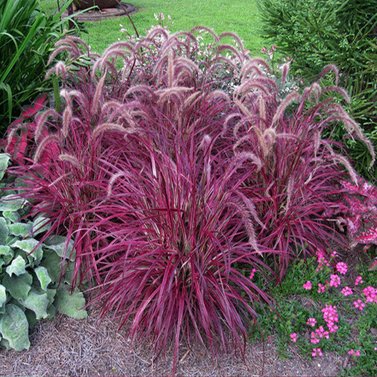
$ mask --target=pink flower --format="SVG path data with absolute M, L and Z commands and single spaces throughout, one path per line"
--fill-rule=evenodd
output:
M 328 323 L 327 326 L 328 324 L 329 333 L 333 333 L 337 332 L 338 328 L 339 330 L 338 326 L 333 323 Z
M 357 309 L 361 311 L 363 311 L 363 310 L 365 306 L 366 305 L 362 302 L 363 301 L 359 299 L 353 302 L 353 306 Z
M 330 286 L 334 287 L 338 287 L 341 283 L 340 277 L 338 275 L 334 274 L 333 273 L 330 277 Z
M 311 317 L 310 319 L 309 317 L 306 323 L 310 326 L 313 327 L 315 326 L 317 322 L 315 318 Z
M 362 276 L 357 276 L 355 280 L 355 286 L 357 286 L 364 283 L 363 282 Z
M 366 302 L 369 303 L 377 303 L 377 289 L 371 286 L 369 286 L 363 289 L 363 293 L 366 299 Z
M 315 330 L 315 332 L 319 339 L 320 338 L 324 338 L 329 339 L 329 332 L 324 330 L 323 326 L 321 326 Z
M 335 251 L 334 251 L 331 253 L 331 257 L 335 257 L 339 254 Z
M 322 269 L 324 265 L 329 266 L 329 263 L 327 259 L 326 260 L 326 255 L 324 250 L 320 250 L 320 249 L 316 251 L 317 261 L 318 265 L 317 270 L 318 271 Z
M 297 342 L 298 337 L 297 333 L 291 333 L 290 336 L 291 341 L 295 343 Z
M 318 283 L 318 288 L 317 292 L 320 293 L 324 293 L 326 290 L 326 286 L 320 283 Z
M 317 344 L 321 341 L 320 340 L 318 336 L 315 332 L 311 332 L 311 337 L 310 342 L 313 344 Z
M 257 271 L 254 267 L 251 271 L 250 276 L 249 277 L 251 281 L 253 279 L 255 274 Z
M 328 325 L 333 324 L 339 321 L 338 316 L 337 310 L 335 306 L 329 305 L 325 305 L 325 308 L 322 309 L 323 317 L 323 318 Z
M 321 348 L 313 348 L 312 353 L 312 357 L 319 357 L 323 356 L 323 354 Z
M 358 357 L 360 357 L 361 353 L 360 350 L 355 350 L 351 349 L 348 351 L 348 355 Z
M 346 263 L 342 262 L 338 262 L 336 265 L 336 269 L 340 274 L 345 275 L 347 273 L 348 269 L 348 267 Z
M 311 281 L 307 281 L 303 286 L 304 289 L 306 290 L 310 290 L 312 289 L 312 285 Z
M 344 296 L 348 296 L 353 294 L 353 292 L 351 288 L 349 287 L 344 287 L 341 291 L 341 292 Z

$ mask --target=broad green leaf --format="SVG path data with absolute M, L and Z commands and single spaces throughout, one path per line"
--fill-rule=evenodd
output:
M 11 264 L 6 268 L 6 271 L 10 277 L 13 274 L 19 276 L 25 273 L 26 272 L 25 268 L 26 264 L 25 265 L 25 261 L 20 255 L 13 259 L 13 260 Z
M 50 277 L 46 268 L 42 266 L 36 267 L 34 271 L 40 283 L 41 289 L 44 291 L 46 291 L 47 287 L 51 282 L 52 281 Z
M 4 286 L 0 284 L 0 307 L 2 307 L 4 303 L 5 305 L 6 299 L 6 288 Z
M 24 199 L 15 197 L 14 195 L 5 195 L 7 196 L 3 196 L 0 200 L 0 211 L 17 211 L 22 208 L 24 207 L 24 205 L 28 202 Z
M 2 217 L 0 217 L 0 245 L 4 245 L 5 244 L 9 234 L 8 226 L 6 220 Z
M 2 283 L 6 288 L 12 297 L 18 301 L 22 301 L 26 299 L 31 289 L 31 285 L 33 280 L 32 276 L 27 272 L 19 276 L 12 276 L 4 275 Z
M 76 319 L 82 319 L 87 318 L 87 313 L 84 308 L 85 304 L 85 299 L 83 293 L 77 290 L 76 290 L 71 294 L 68 290 L 68 286 L 64 285 L 57 291 L 55 304 L 58 311 L 63 314 Z
M 49 219 L 41 215 L 34 219 L 34 221 L 32 227 L 32 232 L 33 236 L 35 236 L 39 234 L 47 231 L 51 228 L 51 224 L 49 223 Z
M 44 256 L 40 264 L 40 265 L 45 267 L 47 270 L 51 279 L 53 283 L 58 282 L 60 275 L 61 268 L 62 264 L 62 260 L 56 253 L 51 250 L 46 250 L 44 254 Z
M 30 253 L 36 248 L 39 243 L 40 242 L 32 238 L 28 238 L 30 239 L 20 240 L 19 240 L 15 242 L 10 246 L 15 247 L 16 247 L 26 252 L 26 253 Z
M 36 314 L 36 318 L 37 320 L 46 318 L 48 314 L 47 313 L 47 308 L 49 304 L 49 300 L 46 293 L 41 293 L 37 292 L 34 288 L 29 293 L 27 297 L 22 303 L 25 307 L 31 310 Z
M 4 176 L 6 170 L 9 164 L 10 159 L 10 155 L 9 154 L 1 153 L 0 156 L 0 180 L 2 180 Z
M 9 347 L 17 351 L 25 350 L 29 349 L 30 345 L 28 334 L 29 328 L 28 322 L 26 317 L 23 311 L 17 305 L 11 304 L 7 304 L 5 312 L 1 317 L 0 322 L 0 332 L 2 336 L 8 343 Z
M 0 259 L 3 256 L 9 256 L 9 255 L 13 256 L 13 250 L 8 246 L 4 245 L 0 245 Z
M 58 289 L 47 289 L 46 292 L 47 296 L 49 300 L 50 306 L 54 302 L 57 290 Z
M 8 226 L 10 234 L 17 236 L 25 237 L 30 236 L 30 233 L 32 228 L 32 224 L 24 223 L 13 223 L 15 224 L 11 224 Z
M 54 305 L 50 305 L 47 310 L 47 315 L 48 313 L 47 319 L 51 319 L 55 317 L 57 312 L 57 310 L 55 306 Z
M 44 247 L 54 251 L 56 252 L 56 254 L 67 259 L 69 258 L 72 261 L 76 260 L 75 259 L 74 253 L 72 252 L 73 248 L 73 242 L 71 239 L 68 244 L 68 248 L 66 248 L 66 243 L 67 239 L 65 237 L 61 236 L 52 236 L 45 242 Z
M 4 211 L 2 214 L 4 218 L 13 223 L 16 222 L 18 222 L 20 218 L 20 215 L 15 211 Z
M 24 251 L 28 254 L 28 258 L 30 262 L 34 260 L 38 265 L 41 260 L 43 255 L 43 250 L 41 246 L 37 248 L 36 248 L 39 243 L 40 242 L 32 238 L 31 238 L 23 240 L 19 240 L 15 242 L 11 245 L 13 248 L 18 248 Z

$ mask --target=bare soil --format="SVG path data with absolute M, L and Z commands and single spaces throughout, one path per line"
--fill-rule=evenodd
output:
M 31 336 L 32 346 L 29 351 L 19 352 L 0 350 L 0 376 L 15 377 L 50 377 L 141 376 L 147 377 L 164 376 L 171 374 L 171 355 L 156 361 L 147 347 L 133 347 L 123 331 L 118 331 L 117 326 L 109 317 L 99 322 L 96 314 L 92 313 L 88 319 L 80 321 L 61 316 L 57 316 L 53 321 L 45 321 L 38 324 Z M 181 350 L 181 359 L 178 371 L 179 376 L 195 377 L 210 376 L 216 377 L 235 376 L 309 376 L 313 377 L 326 376 L 337 376 L 344 361 L 341 357 L 328 353 L 322 358 L 313 360 L 305 359 L 296 352 L 294 348 L 288 350 L 291 357 L 282 361 L 278 356 L 274 338 L 270 337 L 266 342 L 253 343 L 248 345 L 246 362 L 229 355 L 220 356 L 217 361 L 202 349 L 189 350 Z

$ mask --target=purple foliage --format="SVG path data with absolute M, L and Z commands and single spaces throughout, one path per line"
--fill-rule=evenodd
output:
M 65 109 L 60 113 L 48 109 L 35 117 L 29 158 L 12 170 L 24 179 L 23 194 L 34 203 L 34 213 L 45 212 L 52 222 L 51 232 L 60 232 L 75 240 L 76 257 L 75 282 L 79 284 L 80 278 L 93 278 L 100 288 L 95 300 L 103 304 L 102 313 L 112 312 L 120 318 L 120 325 L 130 325 L 131 337 L 152 338 L 157 350 L 165 350 L 171 340 L 174 344 L 175 370 L 181 340 L 198 340 L 214 351 L 239 349 L 242 353 L 249 319 L 255 317 L 255 302 L 270 300 L 267 294 L 248 277 L 254 268 L 266 275 L 272 270 L 282 279 L 291 259 L 301 254 L 314 254 L 317 248 L 326 249 L 330 242 L 343 243 L 345 238 L 335 228 L 337 218 L 346 211 L 341 181 L 358 179 L 347 159 L 336 152 L 338 146 L 322 137 L 322 132 L 334 122 L 343 122 L 348 130 L 368 143 L 344 110 L 324 93 L 331 91 L 348 98 L 339 87 L 321 88 L 317 82 L 300 94 L 293 91 L 283 99 L 265 61 L 249 57 L 238 37 L 228 33 L 219 36 L 204 28 L 197 28 L 190 33 L 170 34 L 158 27 L 142 40 L 116 43 L 108 48 L 101 57 L 92 55 L 81 39 L 70 37 L 61 41 L 52 57 L 67 53 L 66 62 L 60 62 L 48 73 L 60 76 Z M 195 35 L 206 32 L 214 40 L 203 56 Z M 232 37 L 234 46 L 223 44 L 220 39 Z M 9 136 L 9 146 L 14 145 L 15 129 Z M 288 68 L 284 67 L 284 82 Z

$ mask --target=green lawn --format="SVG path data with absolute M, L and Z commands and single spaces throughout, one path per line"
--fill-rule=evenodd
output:
M 246 47 L 257 55 L 263 45 L 263 41 L 260 35 L 260 22 L 257 5 L 257 0 L 126 0 L 136 6 L 139 11 L 132 16 L 138 30 L 142 34 L 152 26 L 157 24 L 153 14 L 161 12 L 172 17 L 173 24 L 168 27 L 173 31 L 184 30 L 188 30 L 197 25 L 204 25 L 212 28 L 218 33 L 225 31 L 234 31 L 244 40 Z M 122 37 L 120 30 L 120 23 L 128 30 L 133 31 L 127 17 L 116 17 L 118 18 L 109 19 L 96 22 L 90 22 L 86 23 L 89 34 L 83 36 L 89 43 L 95 51 L 100 52 L 104 50 L 107 46 Z M 56 8 L 56 0 L 40 0 L 44 9 L 51 11 Z M 63 0 L 59 1 L 63 4 Z

